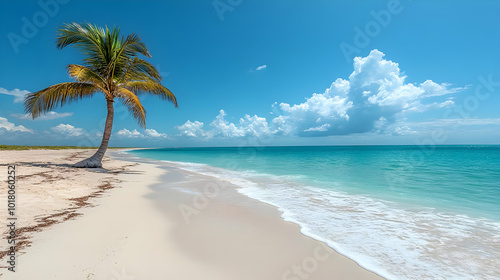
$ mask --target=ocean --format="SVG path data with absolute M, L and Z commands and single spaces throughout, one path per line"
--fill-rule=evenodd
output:
M 303 234 L 324 242 L 340 253 L 352 259 L 362 266 L 388 279 L 500 279 L 500 146 L 316 146 L 310 147 L 175 148 L 136 150 L 128 152 L 136 156 L 170 162 L 181 168 L 230 181 L 238 187 L 238 191 L 252 198 L 274 205 L 279 208 L 284 219 L 299 224 Z

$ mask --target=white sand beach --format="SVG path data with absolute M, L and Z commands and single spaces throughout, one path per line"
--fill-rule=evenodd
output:
M 132 161 L 115 151 L 109 151 L 103 163 L 105 169 L 74 169 L 68 165 L 92 154 L 92 150 L 33 150 L 29 151 L 0 151 L 0 161 L 3 175 L 7 173 L 7 165 L 15 162 L 17 173 L 17 230 L 24 228 L 18 237 L 18 242 L 23 241 L 17 254 L 15 272 L 7 271 L 5 256 L 1 261 L 3 279 L 213 279 L 221 280 L 248 279 L 383 279 L 321 243 L 300 233 L 300 228 L 292 223 L 283 221 L 278 210 L 274 207 L 249 198 L 237 192 L 234 186 L 214 178 L 145 160 L 138 162 Z M 8 244 L 4 234 L 0 242 L 0 251 L 6 251 Z M 7 220 L 7 213 L 4 209 L 0 214 L 2 224 Z M 2 194 L 0 203 L 7 205 L 6 196 Z

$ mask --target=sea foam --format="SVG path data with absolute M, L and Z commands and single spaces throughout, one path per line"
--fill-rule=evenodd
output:
M 430 207 L 406 207 L 397 203 L 313 186 L 305 185 L 301 176 L 280 176 L 244 171 L 233 171 L 202 164 L 167 161 L 179 168 L 228 181 L 237 186 L 239 192 L 251 198 L 276 206 L 282 213 L 283 219 L 300 225 L 302 233 L 325 243 L 340 253 L 356 261 L 359 265 L 388 279 L 497 279 L 500 274 L 500 223 L 492 220 L 442 212 Z

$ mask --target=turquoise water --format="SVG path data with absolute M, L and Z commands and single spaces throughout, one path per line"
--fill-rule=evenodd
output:
M 239 191 L 248 196 L 276 205 L 283 213 L 285 219 L 299 223 L 304 233 L 327 243 L 333 248 L 355 260 L 363 266 L 391 279 L 496 279 L 500 273 L 500 146 L 331 146 L 327 147 L 260 147 L 238 148 L 188 148 L 137 150 L 129 152 L 137 156 L 166 161 L 176 162 L 179 167 L 192 171 L 229 180 L 240 187 Z M 464 259 L 468 260 L 467 266 L 462 263 Z

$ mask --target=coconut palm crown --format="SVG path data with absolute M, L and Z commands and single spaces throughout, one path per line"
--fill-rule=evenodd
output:
M 107 27 L 103 28 L 90 24 L 69 23 L 64 25 L 60 28 L 56 38 L 57 47 L 61 49 L 70 45 L 77 47 L 85 56 L 82 65 L 70 64 L 67 68 L 69 76 L 76 81 L 56 84 L 42 90 L 28 94 L 24 101 L 25 110 L 35 118 L 58 107 L 70 102 L 90 97 L 97 93 L 102 93 L 105 98 L 108 111 L 101 144 L 96 153 L 88 159 L 78 162 L 73 166 L 91 168 L 102 167 L 102 159 L 107 149 L 112 129 L 114 110 L 113 103 L 117 100 L 121 101 L 141 127 L 145 127 L 146 112 L 139 99 L 140 94 L 150 94 L 171 102 L 177 107 L 177 101 L 172 92 L 161 84 L 162 78 L 157 69 L 150 63 L 138 57 L 140 55 L 151 57 L 150 53 L 138 35 L 133 33 L 125 37 L 120 35 L 120 29 L 115 27 L 111 30 Z

